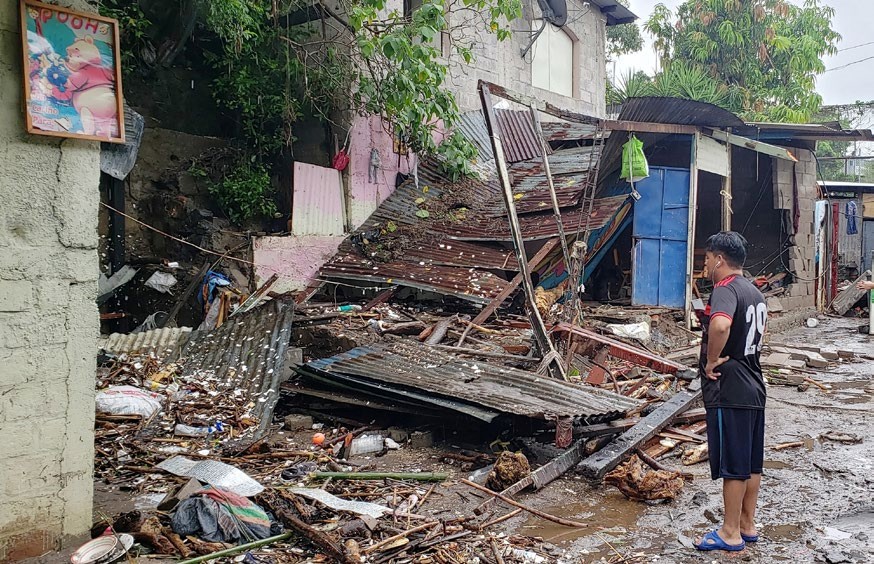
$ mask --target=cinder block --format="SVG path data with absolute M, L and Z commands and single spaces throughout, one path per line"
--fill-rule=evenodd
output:
M 283 426 L 285 430 L 292 431 L 298 431 L 311 429 L 313 425 L 313 417 L 306 415 L 292 414 L 285 417 L 283 421 Z
M 17 280 L 13 281 L 5 280 L 0 280 L 0 312 L 20 312 L 29 310 L 32 304 L 33 294 L 33 288 L 31 282 L 24 280 Z

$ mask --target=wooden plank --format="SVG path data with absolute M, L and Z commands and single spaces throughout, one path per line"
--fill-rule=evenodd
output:
M 500 133 L 489 87 L 481 81 L 480 86 L 480 95 L 485 123 L 491 140 L 499 182 L 507 213 L 514 248 L 522 277 L 522 284 L 525 294 L 529 319 L 539 351 L 548 361 L 547 369 L 551 377 L 566 379 L 565 371 L 549 337 L 544 323 L 536 306 L 534 289 L 530 274 L 523 236 L 516 209 L 513 191 L 509 175 Z
M 719 130 L 709 130 L 706 134 L 714 139 L 732 144 L 732 145 L 764 154 L 774 157 L 793 162 L 797 162 L 797 158 L 787 149 L 766 143 Z
M 859 282 L 867 280 L 871 274 L 871 270 L 866 270 L 847 288 L 838 294 L 832 302 L 831 307 L 836 314 L 843 315 L 857 302 L 866 294 L 867 290 L 858 290 L 856 286 Z
M 637 365 L 653 369 L 661 373 L 670 374 L 691 371 L 687 366 L 626 344 L 606 336 L 598 334 L 578 326 L 566 323 L 561 323 L 552 331 L 568 334 L 568 338 L 580 337 L 604 344 L 609 346 L 609 354 L 620 359 L 627 360 Z
M 163 322 L 156 323 L 158 328 L 162 328 L 168 324 L 173 322 L 181 309 L 188 300 L 201 285 L 203 280 L 210 268 L 210 263 L 206 262 L 191 281 L 185 291 L 181 294 L 173 308 Z
M 618 437 L 602 449 L 582 461 L 578 468 L 579 472 L 591 479 L 600 481 L 606 474 L 617 466 L 636 449 L 669 425 L 676 415 L 686 410 L 701 397 L 700 380 L 696 379 L 691 382 L 687 390 L 677 394 L 657 408 L 635 426 Z
M 480 325 L 484 323 L 516 289 L 522 282 L 522 274 L 521 272 L 516 275 L 498 295 L 476 316 L 472 322 L 475 325 Z M 528 263 L 529 270 L 535 269 L 558 244 L 559 242 L 558 237 L 547 241 Z
M 687 241 L 686 276 L 684 303 L 684 320 L 686 329 L 692 329 L 692 288 L 695 283 L 694 276 L 694 251 L 697 215 L 698 179 L 698 166 L 697 156 L 700 133 L 695 133 L 691 144 L 690 167 L 690 178 L 688 216 L 688 227 L 689 233 Z

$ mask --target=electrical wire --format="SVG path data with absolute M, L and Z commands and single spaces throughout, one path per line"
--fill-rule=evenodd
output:
M 870 45 L 874 44 L 874 41 L 870 42 L 868 42 L 861 44 L 848 47 L 844 48 L 838 49 L 838 52 L 841 52 L 850 50 Z
M 871 56 L 861 59 L 839 66 L 827 69 L 823 72 L 825 73 L 837 70 L 841 70 L 854 65 L 870 60 L 874 59 L 874 56 Z

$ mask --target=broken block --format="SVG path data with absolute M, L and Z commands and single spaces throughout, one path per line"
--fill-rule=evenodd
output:
M 283 421 L 284 428 L 289 431 L 299 431 L 311 429 L 314 423 L 312 416 L 297 414 L 292 414 L 285 417 Z
M 411 434 L 410 438 L 411 446 L 414 448 L 428 448 L 434 445 L 433 433 L 430 431 L 416 431 Z
M 409 432 L 403 428 L 395 427 L 391 427 L 387 429 L 387 434 L 389 438 L 396 442 L 400 444 L 405 444 L 409 440 L 410 436 Z

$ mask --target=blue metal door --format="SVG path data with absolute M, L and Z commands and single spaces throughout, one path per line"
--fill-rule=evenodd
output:
M 685 292 L 687 255 L 690 172 L 686 169 L 659 167 L 650 167 L 650 177 L 635 184 L 641 198 L 635 202 L 633 225 L 634 244 L 632 274 L 632 304 L 637 305 L 651 305 L 676 308 L 682 308 L 685 304 Z

